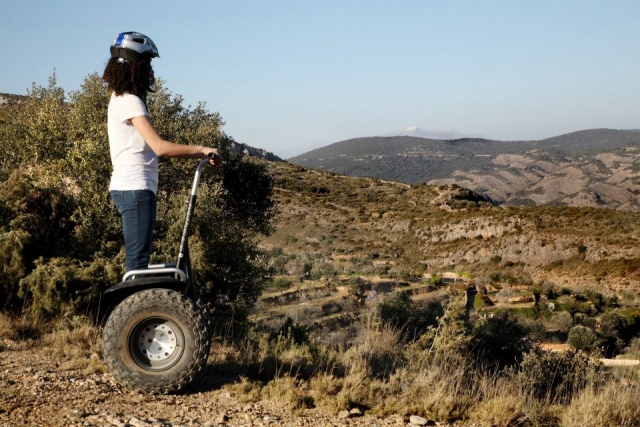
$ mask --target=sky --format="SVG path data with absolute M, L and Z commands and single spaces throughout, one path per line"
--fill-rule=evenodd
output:
M 161 56 L 153 62 L 156 77 L 162 78 L 170 91 L 183 96 L 186 107 L 205 102 L 208 110 L 222 115 L 225 133 L 240 142 L 272 152 L 284 159 L 349 138 L 389 135 L 415 126 L 426 133 L 477 136 L 501 140 L 542 139 L 579 130 L 597 128 L 640 129 L 640 24 L 640 1 L 636 0 L 475 0 L 181 0 L 163 0 L 124 2 L 93 0 L 22 0 L 3 3 L 0 25 L 3 50 L 0 62 L 0 92 L 26 95 L 34 83 L 45 87 L 55 70 L 57 81 L 67 92 L 79 89 L 86 76 L 103 70 L 109 58 L 109 45 L 120 31 L 138 31 L 154 39 Z

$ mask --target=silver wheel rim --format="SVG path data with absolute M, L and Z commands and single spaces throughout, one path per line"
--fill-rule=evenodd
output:
M 169 368 L 179 361 L 184 350 L 184 336 L 182 331 L 176 323 L 168 319 L 158 318 L 148 319 L 136 325 L 131 334 L 129 340 L 129 350 L 135 362 L 144 369 L 149 370 L 164 370 Z

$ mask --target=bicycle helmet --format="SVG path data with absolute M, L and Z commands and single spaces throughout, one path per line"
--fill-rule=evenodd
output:
M 135 61 L 141 59 L 151 59 L 159 56 L 158 50 L 155 44 L 149 37 L 137 32 L 123 32 L 118 35 L 111 45 L 110 50 L 111 54 L 111 58 L 118 58 L 129 61 Z

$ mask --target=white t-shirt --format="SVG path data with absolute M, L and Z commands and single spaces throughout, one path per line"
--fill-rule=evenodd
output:
M 150 190 L 156 193 L 158 181 L 158 162 L 157 155 L 143 139 L 133 125 L 130 119 L 148 114 L 145 104 L 139 97 L 129 94 L 118 96 L 112 93 L 108 108 L 108 133 L 113 170 L 109 190 Z

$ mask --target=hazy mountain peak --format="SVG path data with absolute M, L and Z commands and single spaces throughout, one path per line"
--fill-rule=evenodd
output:
M 472 137 L 481 137 L 478 135 L 467 135 L 460 132 L 448 130 L 424 130 L 416 125 L 412 125 L 404 130 L 391 132 L 380 136 L 410 136 L 429 139 L 446 140 L 451 140 Z

